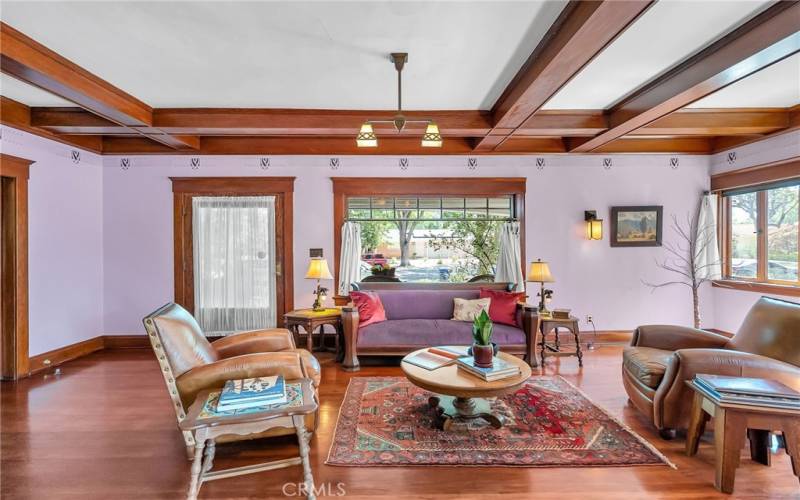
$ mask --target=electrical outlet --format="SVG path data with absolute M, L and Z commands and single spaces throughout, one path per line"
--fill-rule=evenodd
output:
M 593 316 L 589 314 L 587 314 L 586 317 L 586 322 L 589 323 L 593 323 Z

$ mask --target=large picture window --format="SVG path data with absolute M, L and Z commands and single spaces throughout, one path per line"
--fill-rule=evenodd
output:
M 798 271 L 800 267 L 800 231 L 798 227 L 800 216 L 800 178 L 753 188 L 735 189 L 723 192 L 723 214 L 726 237 L 725 276 L 730 279 L 795 286 L 800 286 Z

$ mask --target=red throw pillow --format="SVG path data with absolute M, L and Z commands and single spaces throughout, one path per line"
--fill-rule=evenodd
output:
M 361 292 L 359 291 L 351 291 L 350 298 L 358 309 L 359 315 L 359 328 L 375 323 L 386 321 L 386 314 L 381 299 L 377 293 L 370 291 Z
M 517 303 L 525 298 L 525 292 L 509 292 L 480 288 L 480 298 L 490 298 L 491 300 L 489 307 L 489 316 L 492 321 L 496 323 L 505 324 L 519 327 L 517 320 Z

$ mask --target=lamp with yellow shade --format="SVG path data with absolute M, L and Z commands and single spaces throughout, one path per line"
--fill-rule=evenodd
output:
M 306 279 L 316 279 L 316 285 L 315 294 L 316 298 L 312 308 L 315 311 L 319 311 L 324 309 L 323 304 L 325 297 L 326 288 L 321 287 L 320 280 L 332 280 L 334 279 L 329 270 L 327 260 L 321 257 L 311 258 L 308 269 L 305 276 Z
M 544 283 L 550 283 L 555 281 L 551 275 L 548 263 L 539 259 L 535 261 L 531 262 L 528 272 L 527 279 L 528 282 L 539 282 L 541 287 L 539 296 L 540 300 L 538 310 L 541 315 L 546 315 L 550 312 L 546 309 L 545 300 L 545 294 Z

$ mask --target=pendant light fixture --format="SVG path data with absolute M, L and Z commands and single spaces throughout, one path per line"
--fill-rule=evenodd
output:
M 398 76 L 398 104 L 397 113 L 392 120 L 368 120 L 363 123 L 357 136 L 356 141 L 358 147 L 377 147 L 378 140 L 373 128 L 373 124 L 384 123 L 392 123 L 399 134 L 402 131 L 407 123 L 423 123 L 427 126 L 421 141 L 421 147 L 442 147 L 443 140 L 437 124 L 430 120 L 407 120 L 402 113 L 402 83 L 401 76 L 403 68 L 408 59 L 408 53 L 391 53 L 390 58 L 394 65 Z

